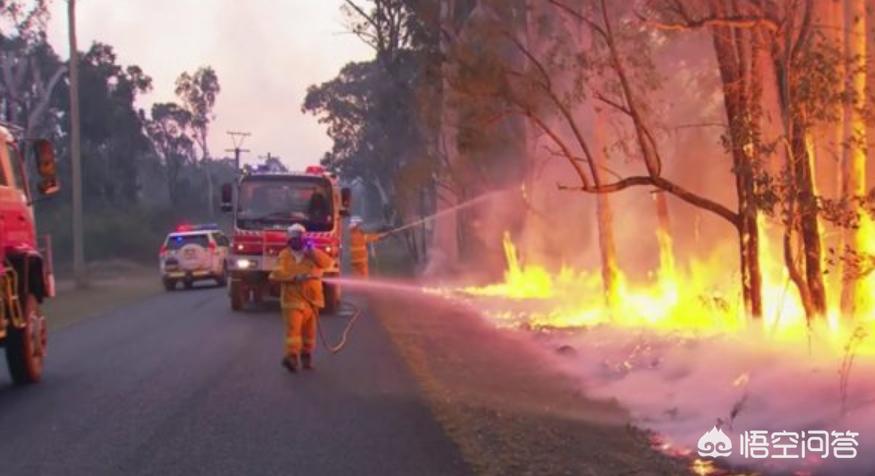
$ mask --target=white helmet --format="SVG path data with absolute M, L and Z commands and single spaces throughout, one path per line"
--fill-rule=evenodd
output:
M 301 223 L 296 223 L 287 228 L 287 234 L 289 238 L 293 237 L 302 236 L 306 233 L 306 228 Z
M 350 218 L 349 223 L 350 228 L 354 228 L 360 226 L 363 222 L 363 220 L 358 216 L 354 216 Z

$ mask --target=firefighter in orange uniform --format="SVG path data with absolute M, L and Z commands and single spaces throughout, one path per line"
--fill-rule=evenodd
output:
M 380 234 L 367 233 L 361 229 L 362 220 L 358 217 L 352 217 L 350 220 L 350 236 L 349 240 L 350 246 L 350 259 L 353 271 L 356 276 L 364 277 L 368 277 L 369 273 L 368 264 L 368 244 L 380 240 L 384 236 Z
M 300 364 L 305 369 L 312 369 L 312 356 L 316 342 L 316 329 L 319 312 L 324 305 L 322 282 L 323 270 L 330 267 L 333 261 L 325 252 L 306 245 L 305 236 L 306 229 L 303 225 L 295 224 L 288 228 L 288 247 L 280 252 L 276 268 L 270 273 L 270 280 L 282 283 L 281 298 L 282 310 L 286 324 L 286 355 L 281 363 L 291 372 L 296 372 Z

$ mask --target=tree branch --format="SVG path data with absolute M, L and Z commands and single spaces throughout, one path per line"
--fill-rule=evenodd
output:
M 760 27 L 764 27 L 774 32 L 780 29 L 779 25 L 772 20 L 764 17 L 740 15 L 732 15 L 723 17 L 711 16 L 698 19 L 691 19 L 690 21 L 670 23 L 653 20 L 645 17 L 639 13 L 635 15 L 645 24 L 660 30 L 673 31 L 686 31 L 710 27 L 751 28 Z
M 691 192 L 673 182 L 661 177 L 643 176 L 631 176 L 613 183 L 595 187 L 569 187 L 560 185 L 559 190 L 580 191 L 597 194 L 614 193 L 635 186 L 653 186 L 671 194 L 684 201 L 695 206 L 712 212 L 728 221 L 737 228 L 740 223 L 739 215 L 721 204 Z

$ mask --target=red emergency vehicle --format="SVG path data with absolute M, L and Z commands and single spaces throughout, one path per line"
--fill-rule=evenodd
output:
M 334 258 L 335 266 L 325 272 L 325 277 L 338 276 L 340 271 L 342 217 L 348 214 L 350 191 L 339 187 L 337 180 L 318 166 L 310 166 L 303 172 L 259 170 L 244 173 L 233 183 L 224 185 L 222 189 L 222 209 L 233 214 L 233 232 L 231 248 L 227 261 L 230 303 L 233 310 L 241 310 L 247 302 L 261 302 L 266 296 L 279 297 L 279 287 L 268 280 L 268 275 L 276 265 L 278 253 L 287 245 L 287 228 L 296 222 L 306 226 L 309 244 L 319 248 Z M 326 312 L 334 312 L 339 304 L 341 290 L 337 285 L 325 283 Z
M 46 322 L 39 305 L 44 299 L 54 296 L 54 282 L 48 236 L 40 247 L 35 224 L 33 205 L 37 199 L 28 180 L 27 165 L 19 148 L 19 141 L 10 130 L 16 130 L 14 126 L 2 125 L 0 131 L 0 220 L 0 302 L 0 346 L 4 347 L 9 370 L 14 382 L 20 384 L 36 382 L 41 378 L 47 340 Z M 58 191 L 54 153 L 51 143 L 45 140 L 35 140 L 34 147 L 37 163 L 36 169 L 41 178 L 36 190 L 42 195 L 50 195 Z

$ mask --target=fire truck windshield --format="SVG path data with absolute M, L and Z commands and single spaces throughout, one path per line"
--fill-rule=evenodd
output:
M 333 226 L 332 192 L 329 182 L 322 178 L 276 176 L 277 177 L 251 177 L 243 180 L 239 192 L 237 216 L 238 227 L 245 229 L 283 228 L 295 223 L 301 223 L 311 231 L 330 231 Z

